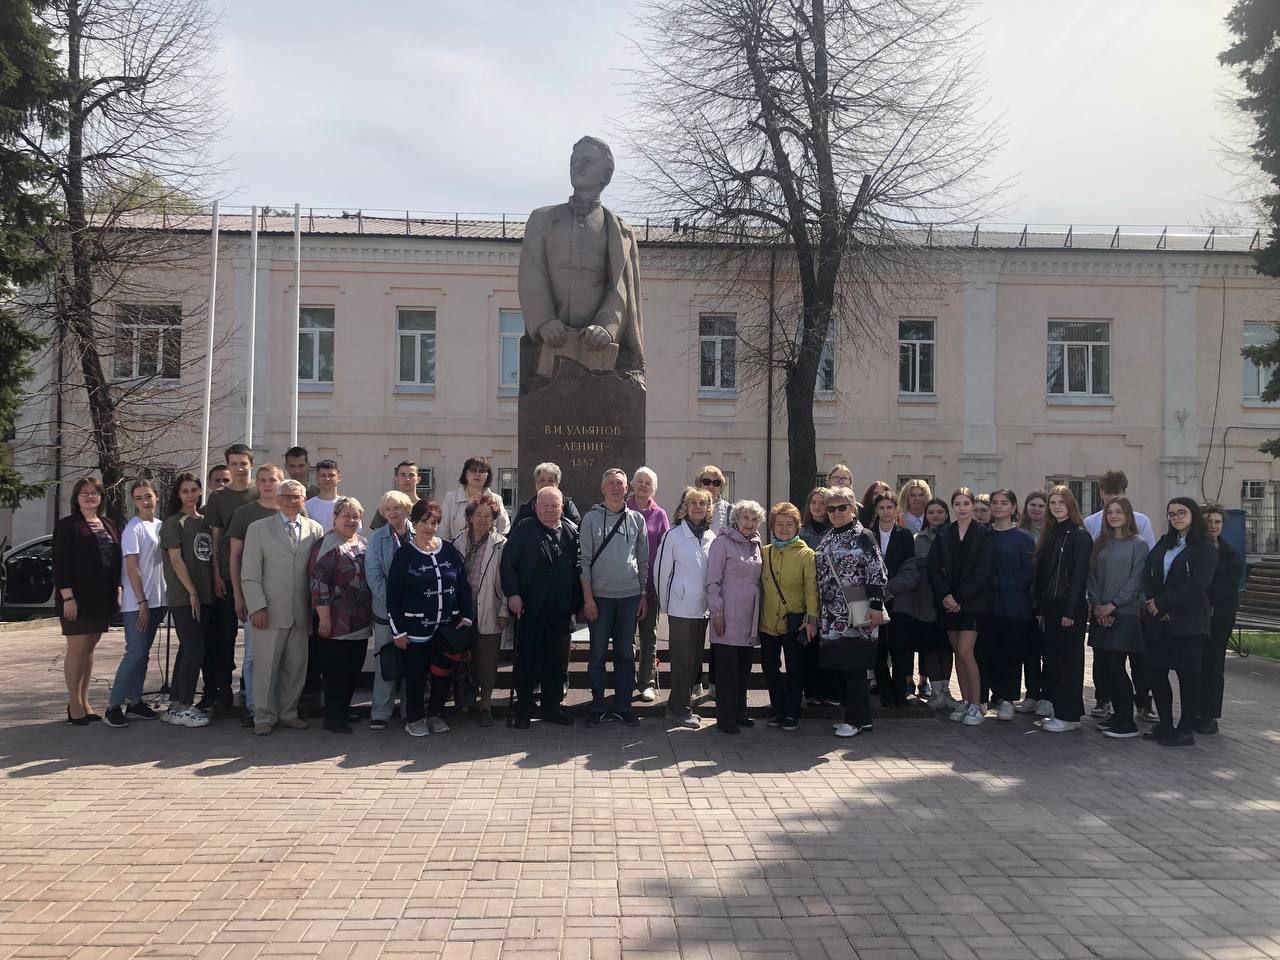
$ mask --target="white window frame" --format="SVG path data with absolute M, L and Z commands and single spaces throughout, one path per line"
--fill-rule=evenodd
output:
M 134 303 L 117 305 L 117 332 L 115 352 L 113 359 L 113 379 L 118 381 L 156 379 L 174 381 L 181 379 L 183 317 L 180 303 Z M 157 339 L 156 369 L 152 374 L 141 371 L 143 344 L 143 335 L 153 331 Z M 175 372 L 171 375 L 165 373 L 165 361 L 171 350 L 176 356 Z M 172 321 L 156 322 L 154 317 L 162 312 L 171 313 Z M 121 364 L 125 348 L 128 352 L 127 363 Z M 148 313 L 153 318 L 147 322 Z
M 519 391 L 520 358 L 519 347 L 524 327 L 522 310 L 502 308 L 499 312 L 498 388 L 502 392 L 510 395 Z M 514 371 L 509 371 L 505 363 L 509 350 L 513 353 L 515 361 Z M 504 320 L 514 320 L 515 330 L 503 330 Z
M 417 496 L 421 499 L 429 499 L 434 497 L 435 493 L 435 467 L 419 467 L 419 481 L 415 489 Z
M 1277 367 L 1260 365 L 1251 359 L 1242 356 L 1242 400 L 1262 403 L 1261 397 L 1272 377 L 1276 375 Z M 1242 331 L 1242 346 L 1260 345 L 1269 342 L 1276 337 L 1275 325 L 1267 323 L 1246 323 Z M 1250 331 L 1257 331 L 1256 341 L 1250 337 Z
M 898 394 L 917 396 L 936 396 L 936 372 L 937 344 L 936 319 L 927 317 L 901 317 L 899 321 L 898 341 L 899 349 Z M 904 339 L 903 334 L 903 323 L 928 323 L 930 336 L 926 339 Z M 908 384 L 904 385 L 902 377 L 902 365 L 904 350 L 909 356 L 910 375 Z M 927 368 L 930 385 L 929 390 L 921 389 L 922 372 Z M 922 346 L 929 346 L 927 358 L 923 356 Z
M 1046 371 L 1045 390 L 1048 397 L 1111 397 L 1111 321 L 1106 319 L 1086 318 L 1054 318 L 1049 320 L 1046 330 Z M 1064 325 L 1077 324 L 1101 324 L 1105 331 L 1105 340 L 1076 340 L 1052 339 L 1051 334 L 1053 327 L 1058 324 Z M 1073 352 L 1083 350 L 1085 354 L 1085 388 L 1081 390 L 1071 390 L 1071 357 Z M 1099 348 L 1105 351 L 1107 374 L 1107 386 L 1105 390 L 1096 389 L 1094 381 L 1097 374 L 1095 368 L 1096 359 L 1094 351 Z M 1052 390 L 1050 377 L 1053 366 L 1052 355 L 1056 347 L 1062 351 L 1061 371 L 1062 390 Z
M 503 467 L 496 470 L 498 493 L 510 515 L 514 515 L 519 503 L 518 496 L 518 470 L 514 467 Z
M 698 316 L 699 343 L 698 364 L 699 380 L 698 387 L 700 395 L 731 396 L 736 394 L 737 343 L 736 314 L 728 313 L 703 313 Z M 703 384 L 703 355 L 707 345 L 711 345 L 713 357 L 713 384 Z M 732 326 L 732 333 L 727 333 L 721 328 L 705 335 L 702 331 L 704 322 L 710 322 L 715 325 L 725 321 Z M 731 382 L 726 385 L 726 352 L 732 355 L 728 375 Z
M 396 310 L 396 348 L 395 353 L 397 385 L 415 387 L 435 387 L 439 363 L 438 340 L 438 314 L 434 307 L 399 306 Z M 430 330 L 406 329 L 401 326 L 401 318 L 405 313 L 429 314 L 432 326 Z M 406 380 L 402 378 L 403 360 L 403 352 L 406 339 L 412 339 L 413 346 L 414 379 Z M 429 339 L 432 364 L 429 379 L 425 379 L 422 367 L 423 339 Z
M 332 385 L 336 374 L 336 307 L 332 305 L 314 304 L 302 306 L 298 322 L 298 379 L 300 383 L 308 383 Z M 302 315 L 309 311 L 328 311 L 331 321 L 330 326 L 302 326 Z M 330 333 L 330 349 L 329 364 L 334 375 L 326 379 L 321 377 L 322 333 Z M 303 358 L 306 353 L 310 354 L 313 376 L 304 378 L 301 373 Z
M 1069 487 L 1076 499 L 1082 515 L 1086 517 L 1102 509 L 1102 502 L 1101 491 L 1096 477 L 1047 477 L 1045 483 L 1045 491 L 1056 485 L 1064 485 Z

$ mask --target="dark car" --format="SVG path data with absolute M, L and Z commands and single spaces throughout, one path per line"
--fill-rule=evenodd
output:
M 37 614 L 48 615 L 54 612 L 54 586 L 52 564 L 52 534 L 48 534 L 23 542 L 0 553 L 0 612 L 8 616 Z

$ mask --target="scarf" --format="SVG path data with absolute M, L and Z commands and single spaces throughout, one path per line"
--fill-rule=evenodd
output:
M 697 538 L 701 539 L 702 535 L 709 529 L 710 523 L 710 516 L 708 515 L 702 522 L 696 523 L 686 516 L 684 521 Z
M 795 542 L 795 541 L 799 539 L 798 533 L 796 536 L 784 541 L 776 539 L 773 539 L 772 544 L 775 549 L 782 549 Z

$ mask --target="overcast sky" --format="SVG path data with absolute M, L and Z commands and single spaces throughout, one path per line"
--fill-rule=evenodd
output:
M 225 145 L 232 167 L 224 192 L 228 203 L 454 212 L 523 213 L 566 196 L 568 147 L 584 132 L 607 136 L 625 112 L 625 69 L 634 63 L 627 38 L 636 36 L 630 0 L 485 0 L 471 5 L 441 0 L 225 0 L 220 59 L 230 120 Z M 1009 143 L 991 170 L 992 178 L 1015 180 L 998 220 L 1051 224 L 1196 224 L 1220 219 L 1232 196 L 1232 176 L 1223 169 L 1217 141 L 1238 137 L 1238 124 L 1222 101 L 1230 77 L 1215 61 L 1229 39 L 1221 21 L 1231 0 L 978 0 L 990 112 L 1004 116 Z

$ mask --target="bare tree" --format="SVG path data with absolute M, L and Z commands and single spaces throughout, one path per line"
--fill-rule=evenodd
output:
M 790 497 L 801 503 L 817 471 L 813 402 L 826 343 L 857 352 L 882 339 L 897 302 L 913 299 L 938 269 L 938 259 L 925 253 L 934 232 L 976 219 L 995 194 L 982 184 L 982 168 L 1001 140 L 997 124 L 978 120 L 978 63 L 967 19 L 968 0 L 652 0 L 641 15 L 641 66 L 634 89 L 635 110 L 627 125 L 630 146 L 642 159 L 639 188 L 652 207 L 676 215 L 697 240 L 722 241 L 742 267 L 730 273 L 738 287 L 768 292 L 762 321 L 738 326 L 741 359 L 781 372 L 786 396 Z
M 60 263 L 55 279 L 45 289 L 27 292 L 29 324 L 46 336 L 51 353 L 44 360 L 47 408 L 53 424 L 28 418 L 20 440 L 29 452 L 43 443 L 55 480 L 66 470 L 96 466 L 108 491 L 107 510 L 121 516 L 126 471 L 149 462 L 173 425 L 199 409 L 200 388 L 182 373 L 204 360 L 181 335 L 199 331 L 163 306 L 176 300 L 194 307 L 190 290 L 157 288 L 159 276 L 178 286 L 183 267 L 195 266 L 208 247 L 198 235 L 168 231 L 170 213 L 189 214 L 215 170 L 210 151 L 223 125 L 217 82 L 210 69 L 215 20 L 203 0 L 52 0 L 42 14 L 66 60 L 65 134 L 52 138 L 31 132 L 26 147 L 54 172 L 50 188 L 61 212 L 47 253 Z M 167 333 L 176 318 L 179 332 Z M 83 404 L 84 421 L 74 416 Z

